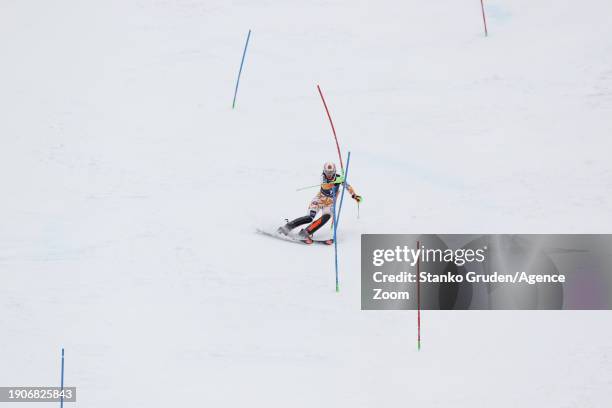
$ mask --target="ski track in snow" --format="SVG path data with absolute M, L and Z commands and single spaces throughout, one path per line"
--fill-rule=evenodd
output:
M 78 387 L 78 405 L 85 407 L 238 406 L 388 406 L 400 402 L 421 407 L 603 407 L 612 388 L 612 321 L 608 312 L 423 312 L 423 351 L 416 352 L 416 314 L 409 312 L 360 312 L 360 233 L 610 233 L 612 174 L 609 162 L 612 103 L 611 3 L 607 0 L 575 2 L 486 1 L 490 37 L 483 38 L 479 4 L 465 1 L 235 2 L 208 0 L 82 2 L 74 0 L 43 2 L 8 0 L 0 4 L 0 111 L 0 176 L 2 188 L 0 242 L 0 385 L 58 385 L 61 346 L 66 348 L 66 384 Z M 344 153 L 352 151 L 350 182 L 365 199 L 358 221 L 353 201 L 345 200 L 339 232 L 340 294 L 334 292 L 333 248 L 284 244 L 254 234 L 255 227 L 273 228 L 305 211 L 316 189 L 295 192 L 296 188 L 316 183 L 323 161 L 338 159 L 316 85 L 323 87 Z M 233 89 L 247 29 L 253 29 L 235 110 L 230 109 Z

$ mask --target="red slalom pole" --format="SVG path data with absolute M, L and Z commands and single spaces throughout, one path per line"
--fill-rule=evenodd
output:
M 420 255 L 418 260 L 417 258 L 417 312 L 418 330 L 417 345 L 419 352 L 421 348 L 421 318 L 420 295 L 420 281 L 419 277 L 420 273 Z M 417 251 L 419 250 L 421 242 L 417 241 Z
M 321 86 L 317 85 L 317 88 L 320 95 L 326 111 L 332 130 L 334 136 L 337 149 L 340 162 L 341 168 L 344 172 L 342 157 L 337 137 L 335 129 L 329 110 L 322 92 L 320 87 Z
M 488 33 L 486 19 L 484 5 L 483 0 L 481 0 L 481 7 L 483 20 L 485 33 L 485 36 L 488 36 Z

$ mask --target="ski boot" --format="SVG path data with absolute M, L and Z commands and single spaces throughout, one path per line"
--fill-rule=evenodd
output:
M 328 214 L 323 214 L 320 218 L 314 221 L 306 228 L 300 231 L 299 236 L 304 243 L 311 244 L 313 243 L 313 237 L 312 239 L 313 234 L 323 226 L 332 217 Z
M 285 236 L 289 234 L 290 230 L 288 226 L 286 226 L 289 224 L 282 226 L 277 229 L 277 233 Z

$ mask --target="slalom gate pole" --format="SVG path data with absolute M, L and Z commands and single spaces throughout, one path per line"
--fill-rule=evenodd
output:
M 421 318 L 420 295 L 420 281 L 419 277 L 420 273 L 420 258 L 417 261 L 417 327 L 418 331 L 417 338 L 417 348 L 419 352 L 421 348 Z M 417 251 L 419 250 L 421 242 L 417 241 Z
M 336 292 L 339 292 L 339 284 L 338 271 L 337 238 L 337 232 L 335 227 L 336 225 L 336 208 L 337 196 L 334 192 L 334 197 L 332 211 L 333 211 L 332 228 L 334 246 L 335 268 L 335 284 Z
M 63 398 L 64 382 L 64 348 L 62 348 L 61 355 L 61 381 L 60 383 L 61 387 L 60 404 L 60 408 L 63 408 L 64 396 Z
M 349 150 L 347 158 L 347 164 L 344 182 L 342 186 L 342 192 L 339 207 L 338 206 L 337 216 L 336 213 L 335 206 L 336 198 L 334 198 L 334 209 L 333 207 L 334 215 L 334 230 L 333 234 L 334 238 L 335 258 L 335 270 L 336 288 L 336 292 L 339 292 L 339 284 L 338 261 L 337 238 L 337 230 L 339 223 L 341 210 L 343 202 L 344 193 L 346 189 L 351 154 Z
M 340 149 L 334 125 L 327 105 L 321 89 L 319 85 L 317 85 L 317 88 L 321 98 L 328 117 L 332 130 L 336 145 L 340 163 L 341 167 L 341 168 L 344 172 L 344 168 Z
M 487 37 L 488 36 L 488 32 L 486 19 L 484 5 L 484 0 L 479 0 L 481 1 L 481 5 L 482 15 L 484 27 L 485 36 Z
M 242 57 L 238 75 L 236 84 L 235 89 L 232 106 L 232 109 L 234 109 L 236 101 L 237 94 L 240 81 L 241 74 L 243 67 L 244 62 L 247 49 L 248 46 L 251 33 L 251 30 L 249 29 Z

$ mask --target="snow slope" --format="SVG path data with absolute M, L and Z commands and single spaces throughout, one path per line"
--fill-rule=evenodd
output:
M 273 1 L 165 0 L 59 1 L 3 0 L 0 4 L 0 139 L 0 214 L 0 386 L 59 384 L 59 349 L 66 347 L 66 384 L 78 386 L 78 407 L 242 406 L 300 407 L 409 405 L 423 407 L 603 407 L 612 390 L 612 318 L 609 312 L 424 312 L 422 351 L 416 352 L 416 315 L 411 312 L 361 312 L 359 296 L 360 233 L 607 233 L 611 231 L 609 140 L 612 130 L 612 3 L 606 0 L 571 1 L 486 1 L 490 36 L 483 38 L 479 1 Z M 316 88 L 318 82 L 326 94 L 344 153 L 352 151 L 351 183 L 365 198 L 359 221 L 352 201 L 345 204 L 340 231 L 341 293 L 335 294 L 331 248 L 299 246 L 254 234 L 255 227 L 273 227 L 304 212 L 314 190 L 295 192 L 298 187 L 317 183 L 322 162 L 337 159 L 331 133 Z M 230 108 L 233 89 L 247 30 L 253 30 L 235 111 Z

